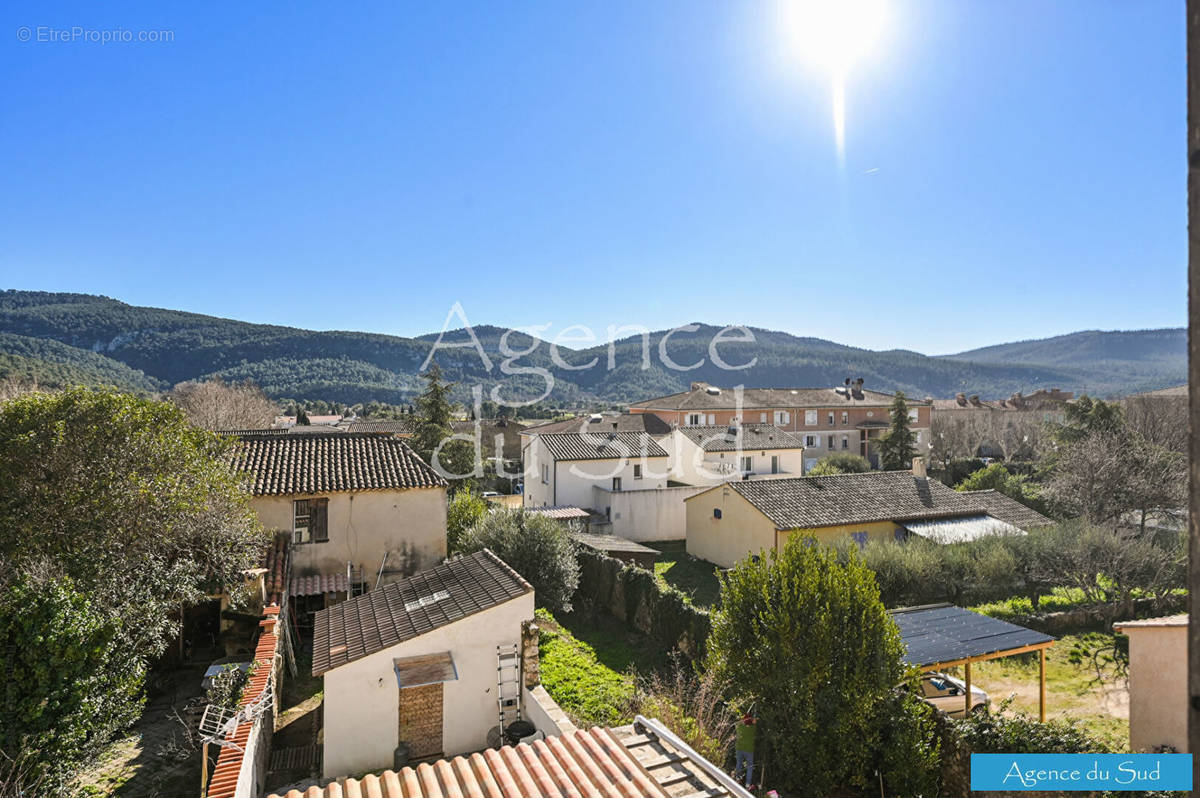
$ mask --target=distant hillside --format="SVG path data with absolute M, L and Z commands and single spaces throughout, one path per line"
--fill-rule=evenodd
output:
M 1135 331 L 1109 331 L 1089 330 L 1055 337 L 996 345 L 959 353 L 948 357 L 958 360 L 1005 365 L 1031 363 L 1061 367 L 1097 374 L 1112 372 L 1120 375 L 1122 386 L 1113 388 L 1112 392 L 1125 393 L 1163 388 L 1186 378 L 1187 348 L 1187 332 L 1184 327 Z
M 732 366 L 758 359 L 751 369 L 729 371 L 714 365 L 707 346 L 720 328 L 703 324 L 694 332 L 671 335 L 667 356 L 689 370 L 668 369 L 658 352 L 665 330 L 648 335 L 649 367 L 643 368 L 643 339 L 636 335 L 611 344 L 613 369 L 609 370 L 609 344 L 578 351 L 560 350 L 569 365 L 583 365 L 596 358 L 597 366 L 581 370 L 563 368 L 552 361 L 547 343 L 522 334 L 510 335 L 509 348 L 520 351 L 538 342 L 533 354 L 519 358 L 502 374 L 501 327 L 474 328 L 492 363 L 490 372 L 473 348 L 439 350 L 437 360 L 450 379 L 460 383 L 459 399 L 467 399 L 470 385 L 481 384 L 486 395 L 497 384 L 505 398 L 535 399 L 546 383 L 532 368 L 546 369 L 555 379 L 554 399 L 624 402 L 685 389 L 691 381 L 702 380 L 725 386 L 744 384 L 750 387 L 835 385 L 848 376 L 863 377 L 868 388 L 889 391 L 900 389 L 914 396 L 947 396 L 962 391 L 997 397 L 1048 386 L 1103 395 L 1175 385 L 1186 379 L 1185 360 L 1148 333 L 1081 333 L 1102 337 L 1076 361 L 1064 354 L 1044 362 L 1004 353 L 1004 349 L 1042 342 L 1003 345 L 947 358 L 900 350 L 877 352 L 775 331 L 754 329 L 755 343 L 722 343 L 719 354 Z M 414 338 L 341 331 L 322 332 L 250 323 L 172 310 L 132 306 L 108 297 L 38 292 L 3 291 L 0 302 L 0 353 L 77 367 L 91 373 L 108 367 L 111 382 L 150 389 L 208 376 L 253 380 L 277 398 L 323 399 L 351 404 L 373 400 L 407 403 L 421 388 L 419 369 L 437 338 L 437 333 Z M 1134 336 L 1119 348 L 1120 358 L 1104 347 L 1104 336 Z M 444 342 L 467 340 L 464 330 L 446 334 Z M 1149 348 L 1146 358 L 1136 355 L 1139 339 Z M 1162 336 L 1179 335 L 1178 331 L 1156 331 Z
M 156 391 L 162 386 L 159 382 L 114 359 L 52 340 L 0 333 L 0 378 L 15 376 L 47 388 L 59 388 L 71 385 L 114 386 L 134 393 L 148 393 Z

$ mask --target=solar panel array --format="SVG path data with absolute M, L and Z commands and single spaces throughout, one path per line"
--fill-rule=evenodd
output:
M 979 614 L 957 606 L 946 604 L 895 610 L 890 613 L 900 630 L 906 649 L 905 661 L 918 667 L 964 660 L 969 658 L 1009 651 L 1052 641 L 1053 637 L 1031 629 Z

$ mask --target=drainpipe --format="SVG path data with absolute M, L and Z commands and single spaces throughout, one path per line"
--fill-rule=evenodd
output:
M 720 768 L 711 763 L 656 720 L 650 720 L 638 714 L 635 718 L 635 723 L 649 729 L 688 756 L 701 769 L 725 788 L 735 798 L 753 798 L 755 797 Z

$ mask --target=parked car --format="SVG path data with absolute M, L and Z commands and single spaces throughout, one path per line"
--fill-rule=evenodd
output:
M 965 704 L 966 686 L 963 681 L 943 673 L 933 672 L 923 674 L 921 681 L 921 692 L 924 700 L 951 717 L 965 717 Z M 987 692 L 973 685 L 971 689 L 971 712 L 986 712 L 991 704 Z

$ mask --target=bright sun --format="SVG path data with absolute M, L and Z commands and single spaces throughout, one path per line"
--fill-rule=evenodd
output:
M 801 60 L 813 66 L 829 71 L 832 82 L 832 100 L 835 134 L 840 159 L 844 157 L 845 107 L 845 84 L 847 72 L 876 46 L 886 22 L 886 0 L 781 0 L 781 25 L 790 50 Z

